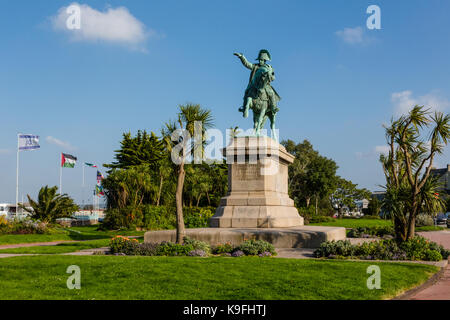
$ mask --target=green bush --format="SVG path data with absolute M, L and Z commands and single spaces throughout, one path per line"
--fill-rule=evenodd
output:
M 138 240 L 134 239 L 130 239 L 126 237 L 122 236 L 116 236 L 110 240 L 109 246 L 110 248 L 110 253 L 115 254 L 137 255 L 139 254 L 139 244 Z
M 176 224 L 176 209 L 172 207 L 165 206 L 161 206 L 143 205 L 143 220 L 142 227 L 148 230 L 162 230 L 171 229 L 175 228 Z
M 141 243 L 140 245 L 139 243 L 138 255 L 147 256 L 155 256 L 157 252 L 157 250 L 158 244 L 152 243 Z
M 418 216 L 417 214 L 415 225 L 418 227 L 428 226 L 432 226 L 434 225 L 434 221 L 432 217 L 430 215 L 426 214 L 419 214 Z
M 193 251 L 194 249 L 195 248 L 191 245 L 185 244 L 180 244 L 169 242 L 162 242 L 157 246 L 156 251 L 156 255 L 161 256 L 185 256 L 189 254 L 189 252 Z
M 127 210 L 126 208 L 124 209 L 106 209 L 104 219 L 100 228 L 103 229 L 109 229 L 109 230 L 126 228 L 127 229 L 131 227 L 132 225 L 131 217 L 127 214 Z
M 185 207 L 183 210 L 185 225 L 188 228 L 202 228 L 209 227 L 209 219 L 213 216 L 215 212 L 215 208 L 209 207 L 201 208 L 203 207 Z
M 33 221 L 30 219 L 21 219 L 9 220 L 3 219 L 0 224 L 0 234 L 50 234 L 56 232 L 53 226 L 46 222 Z
M 262 240 L 254 240 L 250 239 L 252 240 L 247 240 L 245 241 L 233 251 L 240 250 L 246 255 L 254 255 L 265 254 L 263 253 L 268 252 L 272 255 L 276 254 L 274 246 L 270 243 Z
M 352 238 L 357 238 L 378 237 L 383 237 L 387 235 L 394 235 L 394 228 L 391 226 L 377 226 L 373 227 L 360 227 L 354 228 L 349 231 L 347 235 L 347 237 Z
M 435 250 L 427 249 L 425 252 L 425 260 L 430 261 L 439 261 L 443 259 L 441 253 Z
M 176 208 L 169 206 L 142 205 L 138 207 L 134 207 L 130 206 L 122 209 L 109 209 L 105 211 L 105 217 L 102 226 L 105 229 L 123 229 L 140 228 L 150 230 L 157 230 L 174 229 L 176 226 Z M 215 208 L 209 207 L 183 207 L 183 214 L 186 228 L 201 228 L 209 226 L 209 220 L 213 215 L 215 211 Z
M 308 222 L 311 223 L 315 223 L 332 222 L 336 220 L 336 219 L 332 217 L 328 216 L 313 216 L 309 218 Z
M 191 239 L 187 237 L 184 237 L 184 244 L 188 246 L 192 246 L 194 250 L 201 250 L 207 254 L 211 253 L 211 248 L 209 244 L 205 242 L 199 240 Z
M 213 251 L 216 254 L 225 254 L 230 256 L 253 255 L 258 255 L 261 257 L 275 256 L 276 252 L 272 244 L 262 240 L 246 240 L 239 247 L 234 247 L 229 243 L 217 246 L 212 251 L 208 243 L 192 239 L 185 237 L 183 245 L 170 242 L 152 243 L 144 243 L 140 244 L 136 239 L 132 239 L 122 236 L 117 236 L 110 240 L 110 253 L 118 255 L 133 255 L 156 256 L 199 256 L 204 257 L 209 255 Z
M 216 245 L 213 249 L 213 253 L 216 254 L 224 254 L 229 253 L 231 254 L 234 250 L 234 248 L 231 243 L 227 242 L 228 243 Z
M 375 215 L 365 215 L 361 218 L 366 219 L 377 220 L 381 219 L 381 217 L 377 215 L 373 216 Z
M 315 250 L 314 255 L 316 257 L 320 257 L 341 256 L 353 256 L 355 251 L 355 247 L 347 240 L 340 240 L 336 241 L 327 241 L 322 243 L 319 248 Z
M 318 208 L 318 210 L 317 215 L 315 211 L 315 206 L 311 205 L 307 207 L 301 207 L 297 208 L 300 215 L 304 218 L 307 223 L 314 223 L 310 220 L 319 217 L 328 217 L 332 218 L 333 213 L 334 213 L 332 209 L 326 208 Z M 324 221 L 320 221 L 318 222 L 322 222 Z

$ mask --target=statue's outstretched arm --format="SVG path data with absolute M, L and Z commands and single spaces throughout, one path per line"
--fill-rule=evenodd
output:
M 248 61 L 242 53 L 234 53 L 234 55 L 236 55 L 241 61 L 243 65 L 247 68 L 251 70 L 253 69 L 253 64 Z

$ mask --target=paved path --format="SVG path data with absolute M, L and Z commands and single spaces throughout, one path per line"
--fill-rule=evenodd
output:
M 13 244 L 4 245 L 0 245 L 0 250 L 3 249 L 12 249 L 24 247 L 44 246 L 53 246 L 64 243 L 73 242 L 81 242 L 79 241 L 66 240 L 62 241 L 42 242 L 27 243 Z
M 3 258 L 8 258 L 22 256 L 33 256 L 38 254 L 0 254 L 0 259 Z
M 450 300 L 450 264 L 446 266 L 442 276 L 436 283 L 422 290 L 407 299 L 414 300 Z M 450 250 L 450 233 L 449 229 L 444 231 L 422 232 L 417 233 L 430 240 L 438 243 L 444 246 L 448 250 Z M 450 263 L 450 257 L 449 260 Z
M 314 258 L 313 253 L 316 249 L 300 248 L 276 248 L 277 255 L 274 257 L 279 258 L 286 258 L 305 259 L 309 259 Z
M 448 250 L 450 250 L 450 230 L 446 230 L 444 231 L 440 231 L 420 232 L 416 233 L 432 241 L 442 245 L 443 246 Z
M 410 300 L 450 300 L 450 265 L 447 265 L 442 276 L 438 280 L 437 282 L 430 286 L 416 293 L 408 298 Z

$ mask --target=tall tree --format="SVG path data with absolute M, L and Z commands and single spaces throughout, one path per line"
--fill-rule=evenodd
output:
M 367 213 L 372 216 L 378 216 L 380 213 L 381 208 L 381 204 L 377 197 L 376 196 L 372 196 L 367 207 Z
M 316 159 L 319 155 L 308 140 L 305 140 L 301 143 L 297 144 L 291 140 L 281 142 L 288 152 L 295 156 L 294 162 L 288 167 L 288 184 L 290 195 L 294 200 L 297 206 L 302 206 L 300 205 L 303 200 L 308 208 L 312 195 L 305 187 L 304 184 L 308 174 L 308 167 L 314 159 Z
M 131 167 L 125 170 L 113 169 L 111 173 L 102 181 L 107 201 L 108 208 L 124 208 L 131 205 L 134 208 L 144 203 L 150 203 L 155 204 L 156 202 L 158 191 L 158 184 L 151 174 L 152 170 L 149 166 L 145 165 Z
M 315 203 L 315 213 L 318 214 L 318 203 L 321 198 L 329 196 L 336 188 L 337 179 L 336 175 L 337 165 L 333 160 L 321 156 L 317 156 L 311 160 L 307 167 L 306 174 L 302 175 L 301 180 L 304 189 L 304 193 L 310 198 L 314 197 Z
M 176 237 L 177 243 L 182 243 L 185 233 L 185 229 L 183 213 L 183 191 L 186 172 L 185 170 L 186 158 L 194 152 L 194 158 L 198 151 L 203 152 L 204 139 L 206 130 L 212 127 L 213 121 L 211 111 L 200 107 L 200 105 L 187 104 L 179 106 L 178 118 L 177 122 L 168 122 L 162 131 L 166 144 L 167 150 L 171 153 L 171 157 L 174 162 L 177 172 L 176 203 L 177 224 Z M 201 129 L 202 139 L 200 146 L 201 150 L 197 149 L 198 145 L 194 138 L 194 130 L 196 131 Z
M 372 216 L 377 216 L 380 214 L 381 206 L 380 202 L 376 196 L 372 196 L 369 202 L 367 210 L 368 214 Z
M 135 166 L 148 165 L 154 168 L 158 166 L 158 162 L 164 157 L 164 144 L 152 131 L 149 135 L 145 130 L 143 131 L 139 130 L 135 136 L 131 136 L 131 132 L 124 133 L 120 148 L 119 150 L 115 150 L 115 157 L 116 161 L 110 164 L 104 164 L 104 167 L 115 169 L 126 169 Z
M 370 198 L 370 191 L 366 189 L 358 189 L 357 185 L 345 179 L 338 177 L 336 186 L 336 190 L 330 195 L 330 201 L 333 207 L 337 208 L 339 216 L 342 217 L 344 212 L 342 211 L 346 207 L 351 210 L 356 208 L 356 201 Z
M 394 220 L 396 238 L 400 241 L 406 241 L 415 235 L 415 224 L 416 216 L 423 210 L 435 210 L 442 205 L 442 200 L 436 197 L 438 185 L 437 179 L 429 177 L 435 156 L 442 153 L 450 137 L 450 116 L 439 112 L 432 113 L 423 106 L 415 105 L 408 114 L 400 117 L 396 120 L 392 120 L 390 126 L 386 127 L 386 138 L 389 149 L 389 154 L 380 156 L 386 180 L 386 196 L 383 202 L 383 208 L 389 211 Z

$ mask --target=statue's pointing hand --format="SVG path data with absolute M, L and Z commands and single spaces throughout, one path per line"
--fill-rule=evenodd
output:
M 234 55 L 240 58 L 244 55 L 241 53 L 234 53 Z

